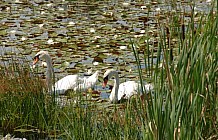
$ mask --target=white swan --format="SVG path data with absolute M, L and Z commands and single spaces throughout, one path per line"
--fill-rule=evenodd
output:
M 97 70 L 96 72 L 87 78 L 88 77 L 81 78 L 79 77 L 80 80 L 78 80 L 77 85 L 74 89 L 74 91 L 81 91 L 79 92 L 87 90 L 90 88 L 94 89 L 95 86 L 97 81 L 98 81 L 99 72 L 101 72 Z
M 119 84 L 119 79 L 118 72 L 112 69 L 105 71 L 103 78 L 103 87 L 105 87 L 106 86 L 109 79 L 114 76 L 115 78 L 114 82 L 114 86 L 112 90 L 109 98 L 111 103 L 119 103 L 117 102 L 121 100 L 121 98 L 129 99 L 132 95 L 140 93 L 142 93 L 140 89 L 141 89 L 140 84 L 134 81 L 129 81 Z M 152 90 L 153 88 L 154 87 L 150 84 L 146 84 L 144 87 L 145 91 L 148 92 Z
M 51 58 L 47 51 L 39 51 L 34 57 L 33 65 L 34 65 L 41 59 L 45 59 L 46 63 L 47 63 L 46 80 L 47 85 L 49 90 L 49 92 L 54 92 L 57 94 L 64 94 L 67 90 L 71 89 L 75 91 L 82 91 L 86 90 L 90 88 L 94 88 L 95 85 L 98 79 L 99 71 L 97 71 L 92 75 L 88 78 L 82 78 L 77 75 L 70 75 L 66 76 L 59 80 L 53 85 L 54 73 L 52 62 Z

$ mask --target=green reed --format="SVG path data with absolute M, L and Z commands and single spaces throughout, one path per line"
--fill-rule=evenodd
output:
M 49 104 L 51 104 L 49 100 L 47 100 L 43 90 L 45 86 L 43 82 L 32 72 L 29 66 L 25 60 L 20 60 L 12 55 L 10 60 L 9 58 L 7 65 L 5 62 L 5 66 L 1 68 L 0 75 L 0 82 L 1 86 L 0 95 L 0 129 L 3 131 L 4 135 L 8 133 L 15 133 L 19 131 L 23 131 L 27 130 L 31 132 L 36 133 L 42 131 L 42 133 L 46 133 L 46 130 L 50 128 L 50 123 L 52 123 L 51 119 L 50 108 Z
M 185 32 L 181 27 L 181 35 L 177 36 L 178 42 L 177 47 L 179 48 L 177 57 L 173 58 L 172 55 L 172 51 L 177 48 L 172 48 L 169 43 L 172 36 L 169 33 L 173 31 L 173 27 L 168 29 L 160 25 L 160 38 L 158 48 L 158 59 L 154 71 L 154 78 L 155 90 L 153 93 L 153 98 L 145 100 L 146 104 L 144 104 L 146 108 L 146 123 L 144 127 L 148 129 L 148 138 L 151 139 L 214 139 L 218 138 L 218 119 L 217 106 L 218 108 L 217 75 L 218 66 L 217 59 L 217 33 L 218 17 L 213 15 L 213 9 L 208 16 L 202 17 L 196 30 L 193 25 L 195 24 L 193 17 Z M 149 62 L 149 57 L 145 58 L 145 62 Z M 133 52 L 137 53 L 134 48 L 133 47 Z M 160 59 L 162 54 L 164 59 Z M 185 36 L 182 38 L 183 32 Z M 146 50 L 150 50 L 148 46 Z M 137 55 L 134 56 L 138 59 Z M 160 67 L 161 62 L 163 65 Z

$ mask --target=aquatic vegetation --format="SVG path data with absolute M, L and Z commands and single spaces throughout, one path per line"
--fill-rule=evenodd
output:
M 217 65 L 217 28 L 218 22 L 217 12 L 214 8 L 216 3 L 209 1 L 202 1 L 205 13 L 202 12 L 197 4 L 185 2 L 169 2 L 154 1 L 146 3 L 122 2 L 117 4 L 111 4 L 106 8 L 103 2 L 85 2 L 69 1 L 68 6 L 63 2 L 58 4 L 49 2 L 35 3 L 16 1 L 13 7 L 2 2 L 1 9 L 5 19 L 1 20 L 0 35 L 4 41 L 0 47 L 0 133 L 0 137 L 9 134 L 16 137 L 24 137 L 28 139 L 43 139 L 47 138 L 56 139 L 218 139 L 218 116 Z M 44 90 L 46 85 L 42 81 L 43 72 L 40 66 L 37 72 L 33 72 L 28 63 L 39 49 L 52 50 L 51 55 L 54 59 L 54 68 L 55 74 L 61 77 L 66 73 L 77 73 L 93 67 L 94 62 L 98 62 L 98 65 L 94 65 L 94 69 L 105 70 L 109 68 L 115 68 L 122 72 L 119 76 L 122 82 L 129 79 L 140 81 L 142 85 L 145 79 L 154 84 L 154 90 L 141 100 L 138 96 L 134 96 L 129 100 L 120 104 L 112 104 L 108 102 L 109 93 L 105 92 L 105 99 L 100 95 L 94 95 L 89 92 L 83 93 L 70 93 L 66 96 L 54 97 L 47 94 Z M 31 18 L 27 15 L 32 13 L 31 8 L 35 9 L 34 14 L 40 18 Z M 22 4 L 26 5 L 25 11 L 20 9 Z M 22 22 L 11 20 L 20 17 Z M 16 10 L 25 12 L 22 16 Z M 89 11 L 88 16 L 84 16 L 85 11 Z M 103 12 L 95 12 L 95 8 Z M 87 22 L 89 17 L 92 23 Z

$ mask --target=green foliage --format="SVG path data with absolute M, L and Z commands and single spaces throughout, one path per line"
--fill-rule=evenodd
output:
M 169 47 L 171 45 L 165 41 L 170 39 L 170 37 L 166 30 L 161 30 L 160 37 L 158 59 L 154 72 L 154 78 L 155 90 L 152 100 L 146 99 L 147 117 L 146 125 L 149 129 L 148 138 L 153 139 L 218 139 L 218 113 L 217 109 L 218 105 L 217 101 L 218 97 L 217 84 L 217 72 L 218 68 L 217 57 L 217 31 L 218 19 L 211 13 L 204 19 L 200 19 L 207 22 L 204 24 L 200 23 L 196 31 L 193 26 L 194 22 L 193 20 L 188 27 L 185 38 L 180 38 L 179 50 L 178 55 L 174 60 L 169 50 L 174 49 Z M 135 53 L 135 57 L 138 58 L 135 48 L 133 46 L 133 50 Z M 149 58 L 144 60 L 149 62 Z M 163 55 L 163 60 L 160 59 Z
M 10 65 L 6 65 L 2 70 L 1 68 L 0 77 L 0 83 L 1 87 L 0 96 L 0 123 L 0 127 L 5 134 L 9 133 L 17 129 L 29 129 L 38 128 L 41 130 L 47 129 L 49 117 L 46 108 L 45 102 L 45 97 L 43 93 L 42 87 L 44 86 L 40 79 L 31 73 L 30 68 L 24 63 L 20 61 L 18 63 L 13 56 L 10 62 Z
M 195 20 L 192 20 L 186 31 L 181 29 L 181 35 L 175 36 L 178 40 L 177 46 L 173 47 L 168 44 L 173 34 L 169 35 L 170 31 L 175 31 L 174 27 L 169 27 L 168 32 L 164 27 L 160 26 L 160 41 L 159 39 L 155 65 L 153 61 L 155 52 L 149 45 L 144 48 L 144 60 L 148 67 L 146 70 L 150 75 L 150 79 L 155 86 L 154 91 L 145 95 L 145 100 L 141 100 L 135 97 L 125 103 L 117 105 L 113 105 L 104 107 L 104 103 L 89 103 L 79 98 L 76 103 L 72 101 L 63 106 L 59 104 L 56 97 L 50 96 L 44 90 L 46 87 L 37 75 L 34 74 L 26 63 L 18 63 L 12 58 L 9 64 L 2 68 L 0 72 L 0 128 L 4 135 L 10 133 L 16 136 L 22 136 L 28 138 L 47 138 L 74 139 L 165 139 L 169 140 L 174 139 L 218 139 L 218 101 L 218 83 L 217 42 L 218 18 L 214 16 L 213 11 L 207 17 L 203 17 L 196 30 L 193 26 Z M 143 71 L 140 64 L 139 55 L 135 41 L 131 41 L 139 72 L 140 78 L 140 82 L 143 83 Z M 176 58 L 171 52 L 176 52 Z M 173 17 L 176 21 L 179 18 Z M 180 48 L 175 51 L 176 47 Z M 185 36 L 182 36 L 183 31 Z

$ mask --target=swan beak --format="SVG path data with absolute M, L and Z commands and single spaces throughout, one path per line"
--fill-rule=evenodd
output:
M 105 88 L 107 84 L 108 80 L 106 79 L 105 78 L 102 86 L 104 88 Z
M 35 65 L 39 60 L 40 59 L 36 56 L 37 57 L 34 57 L 33 61 L 33 65 Z

